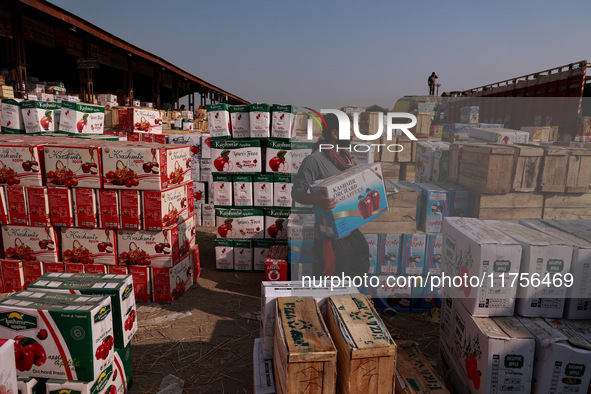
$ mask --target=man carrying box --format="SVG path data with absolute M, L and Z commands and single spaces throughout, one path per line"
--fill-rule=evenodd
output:
M 293 183 L 292 198 L 297 202 L 304 205 L 314 205 L 330 212 L 337 204 L 336 199 L 324 197 L 320 192 L 313 194 L 308 193 L 310 185 L 317 181 L 336 175 L 353 166 L 352 159 L 347 148 L 350 144 L 350 140 L 338 140 L 338 120 L 335 114 L 326 114 L 324 118 L 324 123 L 322 129 L 322 137 L 315 146 L 312 153 L 304 159 Z M 324 265 L 316 264 L 314 270 L 315 275 L 335 275 L 362 276 L 369 271 L 369 247 L 365 238 L 358 229 L 341 238 L 328 238 L 321 235 L 317 221 L 315 225 L 314 250 L 319 262 L 323 261 Z M 319 149 L 320 144 L 332 145 L 333 149 Z

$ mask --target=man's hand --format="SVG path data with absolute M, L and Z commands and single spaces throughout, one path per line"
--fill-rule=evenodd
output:
M 313 205 L 315 205 L 323 209 L 323 210 L 330 211 L 335 208 L 337 204 L 337 200 L 333 198 L 329 198 L 322 195 L 320 190 L 314 194 L 312 195 L 313 201 Z

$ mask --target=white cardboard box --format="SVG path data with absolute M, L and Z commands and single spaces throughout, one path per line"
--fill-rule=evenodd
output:
M 519 318 L 520 320 L 536 339 L 536 354 L 533 377 L 534 384 L 533 389 L 533 394 L 550 393 L 587 393 L 591 376 L 591 345 L 569 327 L 561 322 L 557 322 L 553 319 L 529 318 Z
M 469 218 L 452 217 L 443 219 L 443 229 L 442 272 L 449 276 L 467 276 L 483 283 L 474 282 L 474 287 L 464 281 L 460 287 L 445 285 L 445 293 L 452 297 L 459 298 L 473 316 L 487 317 L 492 316 L 512 316 L 514 312 L 516 292 L 517 288 L 509 286 L 502 282 L 501 273 L 506 277 L 519 272 L 522 249 L 520 244 L 497 230 L 477 219 Z
M 17 381 L 14 342 L 12 339 L 0 339 L 0 389 L 4 388 L 4 393 L 10 393 L 17 394 Z
M 567 232 L 559 229 L 551 225 L 555 221 L 543 220 L 523 220 L 519 222 L 526 226 L 545 233 L 553 237 L 573 246 L 573 253 L 570 272 L 573 276 L 573 285 L 567 288 L 564 312 L 564 317 L 570 319 L 591 319 L 591 283 L 587 280 L 581 280 L 581 278 L 589 278 L 591 275 L 591 243 Z
M 254 386 L 253 390 L 254 394 L 274 394 L 276 393 L 273 369 L 273 363 L 272 359 L 266 361 L 263 357 L 262 346 L 262 341 L 260 338 L 256 338 L 254 342 L 253 356 L 254 378 Z
M 451 304 L 447 298 L 442 304 L 441 342 L 454 362 L 452 363 L 456 374 L 463 383 L 461 392 L 468 391 L 472 393 L 530 393 L 534 359 L 535 342 L 533 337 L 515 317 L 480 318 L 471 316 L 464 306 L 455 299 Z
M 525 286 L 517 285 L 517 297 L 515 310 L 519 315 L 529 317 L 540 317 L 559 318 L 563 315 L 567 286 L 553 286 L 552 281 L 555 275 L 561 276 L 570 271 L 573 247 L 561 240 L 511 221 L 499 221 L 491 220 L 484 223 L 490 224 L 515 240 L 522 245 L 522 252 L 520 274 L 528 274 L 522 279 L 543 281 L 547 279 L 551 285 L 540 283 L 529 283 Z

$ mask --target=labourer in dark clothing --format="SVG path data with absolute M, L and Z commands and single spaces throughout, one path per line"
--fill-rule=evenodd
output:
M 292 192 L 292 198 L 300 204 L 317 206 L 329 212 L 336 206 L 337 200 L 326 197 L 319 193 L 309 194 L 309 186 L 315 182 L 336 175 L 353 166 L 349 151 L 342 149 L 351 142 L 347 140 L 338 140 L 338 131 L 339 125 L 336 115 L 328 114 L 324 116 L 326 124 L 322 128 L 322 139 L 316 144 L 312 153 L 304 159 L 294 180 Z M 314 275 L 335 275 L 362 276 L 369 271 L 369 247 L 364 236 L 358 229 L 341 238 L 327 238 L 320 233 L 317 222 L 315 228 L 314 252 L 320 264 L 315 264 Z M 327 149 L 326 145 L 332 145 L 333 149 Z M 324 144 L 322 150 L 318 149 L 320 144 Z M 337 151 L 337 146 L 341 149 Z
M 434 73 L 436 72 L 432 72 L 432 74 L 428 77 L 429 95 L 434 95 L 435 93 L 436 79 L 439 77 Z

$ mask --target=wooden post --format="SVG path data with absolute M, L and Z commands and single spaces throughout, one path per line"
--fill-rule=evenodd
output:
M 27 75 L 25 51 L 24 40 L 22 37 L 21 12 L 22 13 L 20 4 L 16 4 L 11 9 L 13 32 L 14 40 L 8 42 L 8 69 L 9 67 L 8 81 L 12 83 L 16 98 L 23 98 L 27 90 Z

